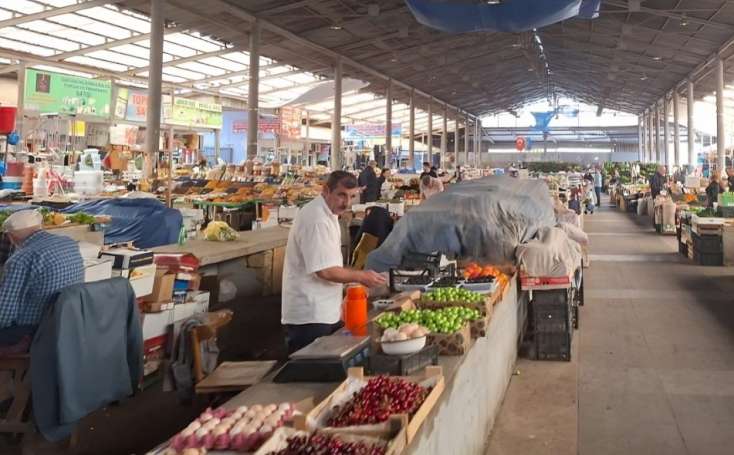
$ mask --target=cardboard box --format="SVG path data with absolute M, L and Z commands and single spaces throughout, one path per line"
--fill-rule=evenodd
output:
M 144 313 L 141 315 L 142 319 L 142 325 L 143 339 L 148 340 L 152 338 L 163 336 L 167 334 L 168 328 L 173 322 L 173 310 L 165 310 L 158 313 Z
M 184 289 L 192 291 L 198 290 L 201 284 L 201 275 L 197 273 L 192 273 L 180 272 L 175 275 L 176 282 L 173 288 L 179 290 Z M 181 282 L 186 282 L 186 287 L 184 288 Z
M 141 298 L 151 294 L 155 280 L 156 269 L 156 265 L 151 263 L 151 264 L 145 266 L 137 267 L 133 269 L 113 269 L 112 274 L 114 276 L 120 276 L 128 278 L 137 298 Z
M 137 250 L 125 248 L 113 248 L 102 252 L 101 251 L 100 257 L 108 256 L 114 259 L 113 268 L 118 269 L 131 269 L 152 264 L 153 264 L 153 251 Z
M 84 282 L 86 283 L 108 279 L 112 278 L 112 267 L 113 261 L 108 258 L 103 258 L 99 259 L 84 260 Z
M 172 300 L 173 294 L 173 289 L 175 278 L 175 274 L 170 273 L 164 268 L 157 268 L 155 274 L 152 293 L 144 297 L 144 302 L 168 302 Z
M 168 302 L 145 302 L 142 307 L 144 312 L 149 313 L 156 313 L 168 310 L 171 310 L 175 307 L 172 301 Z

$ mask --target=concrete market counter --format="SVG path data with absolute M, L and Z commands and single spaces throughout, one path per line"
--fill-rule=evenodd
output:
M 500 407 L 515 365 L 518 344 L 525 318 L 527 294 L 519 291 L 517 278 L 513 278 L 501 298 L 495 305 L 487 337 L 477 339 L 464 356 L 439 356 L 439 365 L 443 368 L 446 384 L 444 392 L 405 453 L 425 455 L 432 454 L 482 454 Z M 287 401 L 299 401 L 312 396 L 317 404 L 329 395 L 339 384 L 334 383 L 300 383 L 278 384 L 270 382 L 262 382 L 239 394 L 226 403 L 224 407 L 233 408 L 238 406 Z
M 281 226 L 276 226 L 255 231 L 245 231 L 239 232 L 239 239 L 227 242 L 222 242 L 193 239 L 189 240 L 183 245 L 174 244 L 153 248 L 154 253 L 191 253 L 199 259 L 201 266 L 216 264 L 285 246 L 288 237 L 289 229 Z

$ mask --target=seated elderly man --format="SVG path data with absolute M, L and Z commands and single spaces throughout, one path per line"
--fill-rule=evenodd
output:
M 52 303 L 58 291 L 70 285 L 83 282 L 84 274 L 83 263 L 77 243 L 70 238 L 54 235 L 42 230 L 43 215 L 34 210 L 23 210 L 10 215 L 2 226 L 5 235 L 16 249 L 5 264 L 3 275 L 0 284 L 0 347 L 15 345 L 26 337 L 32 337 L 47 306 Z

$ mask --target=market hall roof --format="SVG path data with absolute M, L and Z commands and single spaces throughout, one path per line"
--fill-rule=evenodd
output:
M 246 98 L 249 30 L 253 19 L 258 17 L 263 25 L 261 53 L 261 101 L 265 104 L 298 95 L 320 80 L 332 77 L 335 58 L 343 55 L 345 76 L 370 82 L 367 90 L 374 93 L 343 112 L 347 120 L 380 121 L 384 115 L 384 91 L 389 77 L 394 81 L 393 94 L 405 112 L 409 86 L 423 94 L 416 99 L 419 108 L 426 111 L 429 93 L 433 98 L 434 125 L 437 129 L 445 103 L 463 111 L 480 114 L 516 109 L 528 102 L 557 94 L 569 96 L 610 109 L 640 113 L 687 77 L 703 77 L 695 91 L 699 98 L 713 91 L 713 81 L 705 64 L 721 47 L 724 59 L 729 57 L 728 41 L 734 36 L 734 4 L 721 0 L 650 0 L 646 2 L 603 0 L 598 19 L 571 19 L 527 33 L 474 33 L 450 34 L 419 25 L 403 1 L 319 0 L 286 1 L 254 0 L 166 0 L 167 29 L 164 62 L 164 80 L 178 87 Z M 97 67 L 113 74 L 145 79 L 147 72 L 147 1 L 119 1 L 120 10 L 101 0 L 4 0 L 0 6 L 0 54 L 12 57 L 29 54 L 56 61 Z M 328 118 L 331 109 L 326 109 L 313 115 Z M 26 14 L 36 14 L 37 20 L 23 21 Z

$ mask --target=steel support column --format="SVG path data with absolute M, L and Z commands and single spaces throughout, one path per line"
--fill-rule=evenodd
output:
M 330 163 L 333 170 L 341 169 L 344 163 L 341 144 L 341 119 L 342 97 L 342 63 L 340 58 L 337 58 L 335 67 L 334 92 L 334 106 L 332 120 L 332 132 L 331 155 Z
M 466 116 L 464 128 L 464 143 L 465 165 L 470 165 L 469 154 L 469 131 L 470 119 L 468 113 Z
M 414 160 L 415 156 L 415 140 L 414 142 L 415 134 L 415 93 L 414 89 L 410 89 L 409 106 L 409 144 L 409 168 L 415 169 L 415 164 Z
M 439 164 L 439 168 L 445 168 L 445 160 L 447 155 L 448 149 L 448 108 L 445 104 L 443 115 L 442 133 L 441 140 L 441 147 Z
M 259 129 L 258 125 L 259 115 L 259 59 L 260 37 L 260 22 L 256 19 L 252 24 L 249 45 L 249 73 L 248 96 L 248 120 L 247 143 L 247 159 L 254 159 L 258 153 L 258 141 Z
M 455 167 L 459 165 L 459 112 L 457 111 L 455 119 L 454 151 L 453 155 Z
M 679 96 L 677 89 L 673 91 L 673 127 L 674 149 L 674 166 L 680 166 L 681 162 L 680 157 L 680 139 L 679 116 L 679 105 L 680 101 Z
M 25 96 L 24 94 L 26 66 L 24 62 L 20 62 L 18 66 L 17 73 L 18 94 L 17 99 L 16 126 L 16 130 L 20 138 L 20 142 L 15 151 L 23 151 L 25 143 L 24 126 L 24 100 Z M 5 161 L 7 162 L 7 157 L 5 157 Z
M 719 57 L 716 62 L 716 104 L 717 126 L 717 171 L 720 175 L 724 175 L 725 167 L 725 154 L 726 140 L 724 101 L 724 61 Z
M 655 153 L 654 160 L 655 163 L 659 164 L 661 163 L 660 143 L 660 107 L 657 101 L 654 106 L 654 149 Z
M 144 178 L 152 178 L 159 151 L 161 106 L 162 96 L 162 69 L 164 26 L 164 12 L 165 8 L 163 0 L 150 0 L 150 28 L 149 67 L 145 146 L 146 158 L 144 162 Z
M 386 117 L 385 140 L 385 157 L 382 166 L 387 167 L 389 163 L 389 157 L 391 156 L 392 148 L 392 81 L 388 79 L 386 94 Z
M 433 153 L 432 155 L 433 147 L 433 126 L 432 104 L 434 98 L 430 97 L 428 107 L 428 121 L 427 126 L 428 134 L 427 149 L 427 153 L 428 159 L 427 160 L 433 167 Z
M 663 155 L 664 157 L 662 161 L 666 166 L 670 166 L 671 163 L 669 149 L 670 138 L 669 119 L 669 101 L 667 98 L 667 94 L 663 98 Z M 670 172 L 670 169 L 667 170 Z
M 687 134 L 688 156 L 688 164 L 695 167 L 697 164 L 696 156 L 694 148 L 695 138 L 694 111 L 694 85 L 692 81 L 688 81 L 687 86 Z

